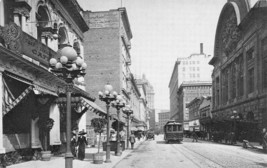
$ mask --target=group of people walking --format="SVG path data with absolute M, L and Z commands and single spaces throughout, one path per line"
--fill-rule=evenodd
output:
M 71 140 L 71 151 L 75 159 L 78 156 L 79 161 L 80 160 L 84 160 L 85 156 L 85 149 L 88 144 L 88 143 L 85 136 L 83 136 L 87 133 L 86 132 L 83 131 L 79 132 L 78 137 L 77 139 L 76 134 L 73 134 L 73 136 Z

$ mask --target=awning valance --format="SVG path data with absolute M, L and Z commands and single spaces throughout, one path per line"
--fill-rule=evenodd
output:
M 81 103 L 90 110 L 96 112 L 94 113 L 99 113 L 103 115 L 107 115 L 105 111 L 96 104 L 93 102 L 84 98 L 81 98 Z
M 10 104 L 6 104 L 6 106 L 4 110 L 3 111 L 4 116 L 6 114 L 11 110 L 17 105 L 22 101 L 20 100 L 22 100 L 32 91 L 33 87 L 34 86 L 30 86 L 26 89 L 19 95 L 21 96 L 19 96 Z
M 54 90 L 54 92 L 43 87 L 36 85 L 35 84 L 33 90 L 36 90 L 45 94 L 48 94 L 58 97 L 58 95 Z

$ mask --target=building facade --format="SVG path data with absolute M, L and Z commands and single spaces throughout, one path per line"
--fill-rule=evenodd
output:
M 183 126 L 185 131 L 189 131 L 189 112 L 187 107 L 186 106 L 188 103 L 197 97 L 204 96 L 211 96 L 212 94 L 212 89 L 211 82 L 185 82 L 180 85 L 177 95 L 178 93 L 178 103 L 179 101 L 178 108 L 179 114 L 177 114 L 183 118 Z
M 83 48 L 83 33 L 88 30 L 88 27 L 80 14 L 82 10 L 76 1 L 66 0 L 57 0 L 53 1 L 39 0 L 18 1 L 16 0 L 0 0 L 0 89 L 0 105 L 0 157 L 1 162 L 5 158 L 9 159 L 6 153 L 10 152 L 36 150 L 51 150 L 50 147 L 59 146 L 66 143 L 66 90 L 67 82 L 59 75 L 51 71 L 49 62 L 51 58 L 59 59 L 64 50 L 72 51 L 74 55 L 84 59 Z M 82 129 L 78 126 L 83 114 L 87 111 L 99 111 L 92 106 L 95 98 L 83 90 L 84 85 L 83 78 L 79 78 L 71 84 L 70 90 L 72 93 L 72 104 L 71 108 L 72 122 L 71 128 L 74 130 Z M 52 128 L 50 132 L 46 131 L 47 127 Z
M 130 81 L 131 79 L 130 64 L 131 66 L 131 56 L 130 54 L 132 34 L 128 18 L 126 8 L 121 8 L 113 10 L 99 12 L 95 12 L 87 11 L 83 12 L 84 18 L 86 22 L 89 27 L 89 31 L 85 32 L 85 38 L 84 43 L 85 49 L 84 49 L 86 61 L 88 67 L 86 71 L 88 75 L 85 77 L 85 81 L 87 84 L 86 89 L 91 92 L 93 96 L 98 97 L 98 92 L 104 90 L 104 85 L 108 83 L 113 86 L 113 90 L 122 95 L 126 99 L 127 103 L 130 103 L 130 95 L 132 86 Z M 100 105 L 101 108 L 106 109 L 105 102 L 101 102 L 100 100 L 95 101 Z M 89 128 L 91 119 L 96 116 L 87 116 L 87 125 Z M 113 108 L 109 108 L 112 115 L 116 116 L 116 110 Z M 124 120 L 123 114 L 121 112 L 121 120 Z M 134 113 L 138 113 L 136 110 Z
M 164 126 L 167 122 L 168 121 L 170 120 L 170 114 L 169 110 L 161 110 L 158 114 L 158 125 L 160 133 L 163 133 Z
M 213 67 L 208 64 L 211 58 L 211 56 L 210 55 L 206 55 L 203 51 L 203 43 L 201 43 L 200 46 L 200 52 L 198 53 L 192 54 L 188 57 L 180 58 L 179 57 L 175 63 L 171 78 L 169 84 L 170 106 L 171 118 L 178 121 L 182 121 L 184 119 L 179 115 L 179 111 L 178 105 L 179 107 L 179 101 L 177 101 L 178 97 L 177 96 L 177 92 L 180 86 L 183 82 L 202 82 L 200 81 L 207 82 L 211 82 L 211 76 Z
M 214 56 L 210 62 L 214 67 L 212 75 L 213 90 L 212 101 L 212 114 L 214 119 L 220 119 L 231 120 L 234 110 L 238 113 L 240 125 L 243 122 L 257 123 L 258 129 L 265 128 L 267 127 L 266 99 L 267 91 L 266 69 L 267 61 L 266 57 L 267 35 L 266 27 L 267 25 L 266 15 L 267 11 L 265 1 L 259 1 L 253 6 L 251 6 L 250 1 L 246 0 L 239 1 L 231 0 L 226 3 L 222 9 L 217 25 L 215 40 Z M 245 127 L 240 127 L 240 130 Z
M 199 108 L 202 103 L 204 99 L 204 97 L 200 96 L 202 97 L 197 97 L 191 101 L 186 105 L 187 110 L 188 108 L 189 118 L 189 131 L 194 131 L 192 130 L 199 131 L 200 131 L 200 121 L 199 123 L 200 113 Z

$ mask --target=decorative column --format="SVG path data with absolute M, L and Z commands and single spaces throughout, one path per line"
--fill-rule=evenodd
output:
M 4 69 L 0 67 L 0 154 L 3 153 L 5 153 L 5 149 L 3 145 L 3 111 L 2 107 L 3 109 L 2 103 L 3 105 L 3 95 L 4 97 L 3 90 L 3 77 L 2 72 L 3 74 Z

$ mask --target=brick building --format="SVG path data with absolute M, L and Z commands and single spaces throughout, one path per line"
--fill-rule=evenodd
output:
M 90 30 L 85 33 L 84 48 L 84 53 L 86 62 L 88 66 L 86 71 L 87 75 L 85 78 L 86 86 L 86 90 L 90 91 L 94 97 L 98 97 L 98 92 L 104 90 L 104 85 L 109 83 L 113 86 L 113 90 L 123 95 L 127 102 L 131 105 L 130 95 L 132 87 L 131 82 L 131 74 L 129 66 L 131 65 L 131 57 L 130 53 L 132 34 L 128 18 L 126 8 L 119 8 L 119 9 L 97 12 L 86 11 L 82 14 Z M 104 109 L 106 109 L 105 102 L 101 102 L 99 99 L 95 101 Z M 96 116 L 91 115 L 87 117 L 87 126 L 90 126 L 90 120 Z M 114 108 L 110 108 L 110 113 L 116 115 L 116 112 Z M 123 120 L 124 120 L 124 117 L 119 117 Z

